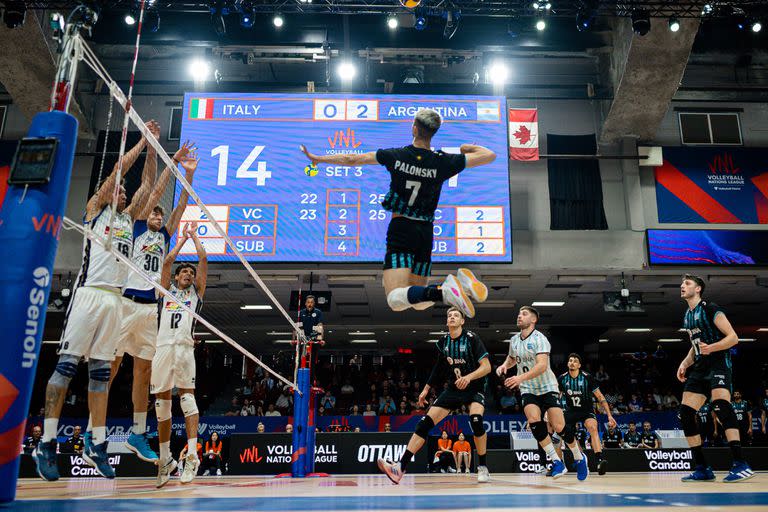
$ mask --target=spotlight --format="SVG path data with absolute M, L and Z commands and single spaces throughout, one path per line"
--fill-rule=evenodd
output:
M 454 36 L 458 29 L 460 16 L 460 11 L 447 11 L 445 15 L 446 17 L 446 21 L 443 33 L 444 39 L 450 39 Z
M 188 70 L 189 73 L 192 77 L 195 82 L 203 82 L 207 79 L 210 72 L 210 67 L 208 63 L 204 60 L 200 59 L 194 59 L 190 64 Z
M 680 28 L 680 23 L 678 19 L 673 17 L 671 18 L 670 18 L 668 23 L 669 25 L 669 30 L 673 32 L 678 32 Z
M 632 26 L 635 33 L 640 36 L 644 36 L 649 32 L 651 27 L 651 23 L 650 16 L 647 10 L 643 9 L 639 9 L 633 11 L 631 16 Z
M 125 24 L 129 26 L 135 25 L 136 21 L 136 20 L 135 16 L 133 12 L 130 12 L 125 15 L 124 20 Z
M 757 33 L 761 31 L 762 29 L 762 25 L 760 21 L 756 20 L 751 24 L 751 28 L 752 32 Z
M 399 24 L 397 17 L 395 15 L 391 15 L 387 17 L 387 25 L 389 29 L 393 30 L 397 29 L 397 28 Z
M 544 31 L 546 28 L 546 23 L 544 19 L 538 19 L 535 25 L 536 29 L 539 31 Z
M 5 2 L 4 22 L 9 29 L 17 28 L 24 24 L 26 11 L 26 6 L 24 1 L 13 0 L 9 0 Z
M 703 11 L 701 12 L 705 15 L 709 15 L 713 13 L 714 9 L 714 8 L 713 4 L 709 3 L 708 3 L 703 6 Z
M 423 30 L 426 28 L 427 24 L 427 17 L 423 14 L 425 13 L 416 13 L 414 14 L 415 18 L 415 22 L 414 27 L 417 30 Z
M 343 81 L 350 81 L 355 77 L 356 73 L 356 69 L 354 65 L 350 62 L 344 61 L 339 64 L 337 71 L 339 78 Z
M 250 29 L 254 26 L 255 13 L 252 11 L 242 12 L 240 19 L 240 23 L 243 28 Z
M 284 24 L 284 19 L 281 14 L 277 13 L 273 18 L 273 23 L 275 27 L 279 28 L 283 26 Z
M 509 75 L 509 69 L 504 63 L 500 62 L 494 62 L 490 67 L 488 71 L 488 78 L 492 81 L 494 85 L 501 85 L 505 83 Z

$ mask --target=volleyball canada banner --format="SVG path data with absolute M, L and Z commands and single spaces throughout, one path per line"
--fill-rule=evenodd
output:
M 256 433 L 260 422 L 264 425 L 266 433 L 285 432 L 286 425 L 294 422 L 291 416 L 262 417 L 254 416 L 202 416 L 199 422 L 198 437 L 207 440 L 215 432 L 221 437 L 228 437 L 234 434 Z M 418 415 L 404 416 L 383 416 L 316 416 L 316 426 L 322 431 L 336 430 L 351 431 L 358 427 L 361 432 L 383 432 L 388 423 L 392 432 L 403 432 L 412 433 L 422 416 Z M 666 412 L 636 413 L 616 415 L 619 430 L 626 431 L 630 421 L 641 425 L 645 420 L 650 421 L 654 430 L 672 430 L 681 428 L 675 411 Z M 513 415 L 484 415 L 485 430 L 492 436 L 504 436 L 509 439 L 510 433 L 528 430 L 528 425 L 525 416 L 521 414 Z M 430 434 L 438 437 L 443 429 L 453 437 L 460 432 L 469 433 L 471 429 L 468 415 L 451 415 L 433 428 Z M 84 429 L 88 419 L 63 418 L 59 421 L 58 439 L 61 444 L 73 435 L 75 425 Z M 107 420 L 107 436 L 126 436 L 131 433 L 132 421 L 129 417 Z M 183 436 L 185 426 L 183 417 L 174 417 L 172 421 L 172 431 L 174 435 Z M 42 426 L 44 420 L 38 416 L 28 419 L 25 437 L 30 435 L 33 425 Z M 155 432 L 157 428 L 156 421 L 149 417 L 147 427 L 149 432 Z M 607 427 L 607 417 L 599 414 L 598 419 L 603 429 Z

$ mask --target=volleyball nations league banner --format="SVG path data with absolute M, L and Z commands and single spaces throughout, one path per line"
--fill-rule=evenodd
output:
M 756 148 L 716 148 L 663 147 L 664 164 L 655 170 L 658 217 L 660 223 L 715 223 L 738 224 L 768 224 L 768 150 Z

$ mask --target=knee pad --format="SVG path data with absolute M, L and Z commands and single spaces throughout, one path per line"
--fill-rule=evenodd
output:
M 418 423 L 414 433 L 418 436 L 426 440 L 427 439 L 432 428 L 435 426 L 434 421 L 431 417 L 425 415 Z
M 563 441 L 568 445 L 572 445 L 575 440 L 575 434 L 573 426 L 566 424 L 565 426 L 558 434 Z
M 163 399 L 156 399 L 155 404 L 156 414 L 158 423 L 166 421 L 170 421 L 172 417 L 172 401 Z
M 686 437 L 691 437 L 699 434 L 699 430 L 696 416 L 697 412 L 691 407 L 685 404 L 681 404 L 679 411 L 681 424 Z
M 188 417 L 199 413 L 197 406 L 195 398 L 193 394 L 189 393 L 185 393 L 180 396 L 180 405 L 185 417 Z
M 59 360 L 49 381 L 49 384 L 61 388 L 68 388 L 70 381 L 76 374 L 80 357 L 72 355 L 60 355 Z
M 390 308 L 394 311 L 403 311 L 411 307 L 411 305 L 408 300 L 407 292 L 407 288 L 398 288 L 391 291 L 387 296 L 387 302 Z
M 470 423 L 473 433 L 475 437 L 482 437 L 486 432 L 484 427 L 483 416 L 478 414 L 473 414 L 475 415 L 470 415 Z
M 412 308 L 416 310 L 420 311 L 428 309 L 433 306 L 434 306 L 435 302 L 423 302 L 416 304 L 412 305 Z
M 738 422 L 731 403 L 723 399 L 717 399 L 712 402 L 712 409 L 725 430 L 732 429 L 738 429 Z
M 95 392 L 99 393 L 108 391 L 108 389 L 111 373 L 111 362 L 109 361 L 92 359 L 88 361 L 89 377 L 89 392 Z
M 540 443 L 546 439 L 548 435 L 548 430 L 544 421 L 538 421 L 530 424 L 530 428 L 533 436 L 536 440 L 536 441 Z

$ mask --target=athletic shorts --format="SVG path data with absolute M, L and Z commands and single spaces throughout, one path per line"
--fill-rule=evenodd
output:
M 451 410 L 457 409 L 464 405 L 469 405 L 472 403 L 478 403 L 483 406 L 485 406 L 485 398 L 483 393 L 473 390 L 455 390 L 450 389 L 442 391 L 433 404 L 433 406 Z
M 176 388 L 183 389 L 195 389 L 196 366 L 194 354 L 194 346 L 183 344 L 158 345 L 152 362 L 150 392 L 156 394 Z
M 537 405 L 539 408 L 542 414 L 551 408 L 561 408 L 559 396 L 558 392 L 550 392 L 540 395 L 536 395 L 528 393 L 522 394 L 522 399 L 523 409 L 530 404 Z
M 706 359 L 700 359 L 688 371 L 684 387 L 684 392 L 690 392 L 703 395 L 709 397 L 713 389 L 720 388 L 725 388 L 732 392 L 732 368 L 730 368 L 724 359 L 715 359 L 707 361 Z
M 57 353 L 61 355 L 69 355 L 98 360 L 113 361 L 116 354 L 118 339 L 117 333 L 120 326 L 120 319 L 122 311 L 121 297 L 119 291 L 87 286 L 83 286 L 75 289 L 65 318 L 63 332 Z
M 419 221 L 402 217 L 396 217 L 391 220 L 388 228 L 386 241 L 387 243 L 384 261 L 384 270 L 391 269 L 406 268 L 410 269 L 412 274 L 427 277 L 431 275 L 431 263 L 433 236 L 433 222 Z
M 144 304 L 135 302 L 122 296 L 122 314 L 117 352 L 117 357 L 122 357 L 126 352 L 134 357 L 151 361 L 155 353 L 158 328 L 158 310 L 157 303 Z
M 596 416 L 594 412 L 586 410 L 574 409 L 570 410 L 565 410 L 564 413 L 565 420 L 567 425 L 574 425 L 579 422 L 584 423 L 584 421 L 591 418 L 596 420 Z

